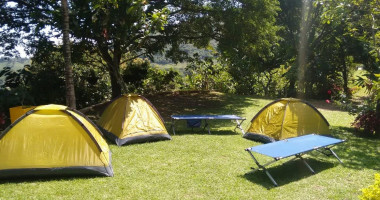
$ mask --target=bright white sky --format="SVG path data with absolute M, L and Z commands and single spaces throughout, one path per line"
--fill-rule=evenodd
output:
M 17 46 L 16 49 L 20 54 L 21 59 L 22 58 L 26 58 L 27 57 L 26 53 L 24 49 L 25 48 L 21 46 Z

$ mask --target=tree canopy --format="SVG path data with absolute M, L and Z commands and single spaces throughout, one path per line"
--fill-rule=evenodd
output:
M 111 78 L 113 96 L 118 96 L 125 85 L 120 75 L 120 65 L 141 56 L 151 57 L 155 53 L 163 53 L 175 61 L 182 61 L 189 56 L 178 47 L 182 44 L 191 43 L 198 47 L 207 47 L 211 39 L 218 41 L 218 47 L 226 58 L 233 59 L 246 55 L 252 63 L 253 57 L 265 57 L 268 53 L 268 46 L 272 46 L 276 38 L 275 17 L 279 8 L 276 2 L 264 0 L 255 1 L 251 0 L 231 1 L 199 1 L 183 0 L 161 1 L 130 0 L 110 1 L 88 1 L 70 1 L 70 33 L 74 44 L 73 53 L 77 56 L 86 51 L 91 52 L 91 55 L 101 57 L 100 62 L 106 65 Z M 42 41 L 42 38 L 51 37 L 52 32 L 46 34 L 42 31 L 48 27 L 52 31 L 62 30 L 63 27 L 59 1 L 25 1 L 11 0 L 1 4 L 2 16 L 1 27 L 11 35 L 4 35 L 0 41 L 6 42 L 11 45 L 9 49 L 19 42 L 18 37 L 28 38 L 30 43 Z M 18 35 L 12 32 L 17 32 L 23 35 Z M 9 37 L 12 41 L 5 40 Z

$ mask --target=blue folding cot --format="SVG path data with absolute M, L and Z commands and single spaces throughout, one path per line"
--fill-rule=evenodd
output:
M 258 168 L 251 168 L 254 169 L 251 173 L 253 173 L 260 169 L 264 171 L 275 186 L 279 186 L 277 183 L 265 167 L 275 162 L 288 157 L 295 156 L 294 158 L 288 161 L 293 160 L 297 158 L 301 159 L 303 162 L 313 174 L 315 173 L 308 163 L 302 158 L 302 155 L 315 150 L 326 150 L 331 153 L 328 155 L 334 155 L 341 164 L 342 162 L 336 154 L 330 147 L 345 141 L 343 140 L 330 137 L 313 134 L 310 134 L 297 137 L 286 139 L 271 143 L 269 143 L 248 148 L 246 150 L 251 156 Z M 257 160 L 253 153 L 258 153 L 267 156 L 272 157 L 274 160 L 262 165 Z
M 175 120 L 187 120 L 188 126 L 199 127 L 201 124 L 201 120 L 204 120 L 205 122 L 204 128 L 208 127 L 208 131 L 210 135 L 210 127 L 208 123 L 207 124 L 207 120 L 233 120 L 237 123 L 235 129 L 238 128 L 242 131 L 243 135 L 244 134 L 244 130 L 242 129 L 241 125 L 245 118 L 237 116 L 238 115 L 172 115 L 171 118 L 172 118 L 172 122 L 171 126 L 173 131 L 174 136 L 175 134 Z

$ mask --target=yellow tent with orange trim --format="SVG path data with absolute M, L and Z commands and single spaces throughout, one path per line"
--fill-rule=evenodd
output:
M 289 98 L 282 98 L 272 102 L 267 105 L 254 116 L 248 129 L 246 134 L 243 137 L 247 139 L 255 140 L 255 137 L 266 136 L 278 140 L 312 133 L 321 134 L 329 134 L 329 123 L 325 118 L 314 106 L 307 102 L 299 99 Z
M 120 146 L 125 144 L 129 144 L 146 142 L 164 140 L 170 140 L 171 138 L 166 129 L 162 118 L 154 106 L 143 96 L 134 94 L 125 94 L 111 101 L 102 114 L 97 123 L 105 135 L 106 136 Z
M 47 105 L 43 106 L 39 106 L 29 111 L 8 127 L 0 136 L 0 177 L 36 175 L 98 175 L 113 176 L 113 170 L 111 164 L 111 153 L 107 143 L 102 137 L 100 130 L 92 122 L 79 112 L 60 105 Z

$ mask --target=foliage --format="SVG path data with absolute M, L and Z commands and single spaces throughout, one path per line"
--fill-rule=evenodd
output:
M 148 74 L 148 70 L 151 66 L 149 61 L 145 59 L 137 58 L 129 62 L 124 66 L 121 67 L 121 73 L 125 83 L 127 83 L 128 92 L 135 92 L 137 89 L 142 88 L 145 77 L 146 79 Z
M 208 1 L 173 0 L 165 1 L 123 1 L 115 0 L 109 1 L 72 1 L 70 5 L 70 24 L 73 49 L 78 75 L 75 77 L 93 76 L 104 81 L 98 100 L 110 94 L 104 90 L 110 85 L 114 96 L 122 90 L 140 92 L 150 92 L 172 88 L 195 89 L 214 89 L 225 92 L 269 96 L 294 96 L 302 94 L 309 98 L 318 98 L 329 99 L 344 106 L 350 98 L 351 92 L 349 86 L 351 73 L 359 64 L 373 75 L 379 67 L 379 33 L 377 29 L 379 25 L 379 14 L 377 1 L 349 0 L 330 1 L 326 0 L 311 1 L 297 0 L 293 1 L 281 0 L 277 2 L 268 0 Z M 25 35 L 28 44 L 33 46 L 37 58 L 39 52 L 50 48 L 48 38 L 62 28 L 61 4 L 57 1 L 19 1 L 7 0 L 1 3 L 0 20 L 1 32 L 5 32 L 0 39 L 1 44 L 9 43 L 9 47 L 26 40 L 18 39 Z M 151 68 L 148 63 L 137 63 L 136 58 L 148 58 L 164 64 L 170 59 L 174 62 L 190 61 L 187 73 L 192 75 L 180 81 L 178 76 L 165 83 L 162 79 L 166 72 Z M 80 102 L 86 102 L 82 87 L 87 84 L 82 84 L 77 94 L 82 95 Z M 300 65 L 299 52 L 303 52 L 306 59 L 304 65 Z M 198 51 L 199 57 L 191 57 L 197 47 L 203 49 Z M 103 71 L 107 71 L 109 82 L 104 79 Z M 300 40 L 305 40 L 305 47 L 301 47 Z M 300 80 L 298 74 L 304 74 L 304 79 Z M 52 27 L 48 30 L 42 31 L 45 27 Z M 211 52 L 219 54 L 212 57 Z M 184 82 L 182 86 L 177 85 Z
M 374 95 L 374 99 L 376 100 L 380 100 L 380 74 L 375 74 L 376 78 L 377 76 L 377 81 L 376 79 L 374 80 L 373 81 L 372 88 L 371 88 Z
M 358 197 L 362 200 L 376 200 L 380 199 L 380 174 L 376 173 L 378 174 L 375 174 L 375 180 L 374 184 L 368 187 L 361 190 L 362 191 L 362 195 Z
M 230 74 L 225 70 L 226 66 L 215 62 L 214 58 L 207 57 L 203 59 L 198 56 L 200 55 L 195 54 L 193 59 L 188 64 L 185 69 L 185 84 L 189 89 L 202 90 L 217 90 L 223 92 L 234 93 L 234 82 Z
M 30 93 L 29 88 L 30 79 L 31 75 L 30 66 L 26 64 L 23 69 L 19 69 L 14 71 L 9 67 L 4 67 L 0 72 L 0 78 L 4 79 L 4 83 L 0 85 L 0 130 L 6 129 L 6 126 L 10 124 L 9 108 L 21 105 L 34 105 L 34 99 Z
M 288 86 L 289 82 L 285 75 L 290 69 L 291 67 L 286 68 L 283 64 L 278 68 L 273 69 L 270 71 L 266 71 L 259 73 L 255 73 L 253 76 L 254 81 L 255 79 L 255 84 L 253 85 L 252 86 L 255 92 L 255 94 L 262 96 L 271 97 L 282 97 L 287 96 L 286 93 L 286 89 Z
M 268 0 L 208 1 L 173 0 L 165 1 L 147 1 L 143 0 L 133 1 L 114 0 L 110 1 L 88 0 L 84 1 L 71 1 L 70 8 L 70 25 L 73 44 L 82 48 L 77 53 L 88 51 L 98 54 L 98 58 L 102 58 L 100 63 L 104 63 L 110 76 L 113 96 L 118 96 L 122 89 L 127 90 L 120 74 L 120 65 L 141 56 L 152 58 L 155 53 L 161 53 L 176 62 L 182 61 L 188 58 L 188 52 L 181 49 L 181 45 L 192 43 L 196 48 L 210 47 L 210 40 L 216 41 L 217 47 L 223 55 L 232 62 L 247 56 L 247 62 L 254 68 L 258 67 L 253 59 L 263 59 L 272 53 L 268 48 L 276 42 L 276 35 L 275 16 L 278 9 L 277 2 Z M 46 38 L 63 29 L 62 20 L 59 1 L 36 1 L 6 0 L 0 4 L 1 8 L 1 16 L 0 25 L 5 32 L 18 34 L 9 34 L 4 36 L 0 42 L 9 44 L 10 48 L 15 46 L 20 37 L 24 36 L 30 44 L 37 39 Z M 43 31 L 47 26 L 51 32 Z M 125 54 L 133 55 L 128 58 Z
M 351 112 L 354 114 L 359 114 L 352 125 L 358 128 L 363 128 L 365 134 L 374 135 L 380 136 L 379 123 L 380 125 L 380 74 L 374 74 L 373 80 L 370 78 L 372 74 L 367 74 L 366 77 L 358 77 L 357 84 L 362 87 L 365 87 L 368 93 L 368 96 L 364 102 L 363 106 L 361 106 L 361 109 L 356 110 L 356 109 Z
M 182 79 L 182 78 L 177 71 L 171 68 L 172 69 L 167 70 L 158 68 L 153 66 L 148 69 L 148 73 L 146 79 L 143 80 L 143 85 L 141 89 L 140 87 L 137 91 L 142 93 L 149 94 L 168 91 L 172 91 L 181 88 L 179 87 L 183 84 Z
M 124 66 L 122 66 L 122 76 L 125 82 L 128 83 L 128 92 L 141 93 L 146 93 L 151 94 L 153 93 L 169 91 L 177 89 L 182 85 L 182 78 L 177 71 L 171 68 L 167 70 L 158 68 L 151 65 L 149 60 L 145 59 L 137 58 L 128 63 Z
M 1 90 L 0 96 L 1 100 L 0 113 L 2 112 L 7 113 L 8 108 L 18 105 L 23 105 L 32 104 L 34 101 L 28 89 L 28 86 L 30 82 L 30 78 L 32 75 L 29 65 L 25 65 L 24 69 L 19 69 L 14 71 L 9 67 L 4 67 L 0 72 L 0 78 L 4 78 L 4 83 L 0 87 L 0 92 Z
M 364 131 L 363 130 L 364 135 L 374 135 L 376 130 L 378 127 L 380 123 L 380 118 L 377 117 L 375 111 L 373 110 L 365 110 L 367 111 L 360 112 L 353 123 L 351 124 L 357 129 L 363 129 Z
M 219 42 L 218 48 L 221 54 L 223 61 L 222 63 L 228 65 L 228 71 L 231 75 L 236 83 L 236 92 L 243 94 L 255 94 L 251 87 L 254 83 L 253 77 L 255 73 L 260 73 L 266 70 L 270 70 L 279 66 L 276 62 L 275 51 L 278 46 L 278 42 L 279 38 L 276 32 L 280 29 L 276 22 L 276 17 L 279 10 L 279 6 L 277 1 L 242 1 L 238 9 L 232 7 L 228 7 L 225 12 L 220 15 L 223 33 L 217 41 Z
M 64 71 L 64 62 L 62 54 L 56 46 L 51 46 L 49 49 L 43 50 L 42 49 L 36 52 L 32 60 L 32 67 L 34 74 L 30 83 L 32 96 L 36 98 L 37 105 L 52 103 L 65 104 Z M 74 77 L 74 85 L 76 93 L 77 107 L 81 108 L 101 102 L 110 97 L 109 86 L 109 79 L 103 65 L 100 65 L 96 62 L 91 62 L 91 56 L 86 52 L 82 52 L 81 54 L 73 56 L 72 58 Z
M 6 121 L 8 117 L 3 113 L 5 112 L 0 112 L 0 130 L 4 130 L 5 129 L 7 124 Z
M 0 77 L 4 77 L 5 83 L 0 87 L 1 111 L 8 113 L 7 108 L 20 105 L 40 105 L 53 103 L 58 104 L 65 104 L 64 64 L 63 55 L 53 46 L 50 47 L 36 52 L 31 65 L 25 65 L 23 69 L 14 71 L 6 67 L 0 73 Z M 80 59 L 81 63 L 74 59 L 75 87 L 78 107 L 81 108 L 101 102 L 110 97 L 109 86 L 109 79 L 100 66 L 96 66 L 85 64 L 86 59 Z
M 79 109 L 105 101 L 111 97 L 110 88 L 109 77 L 103 67 L 97 66 L 90 66 L 92 65 L 86 67 L 78 64 L 74 64 L 73 72 L 74 70 L 75 89 L 77 101 L 77 105 Z

